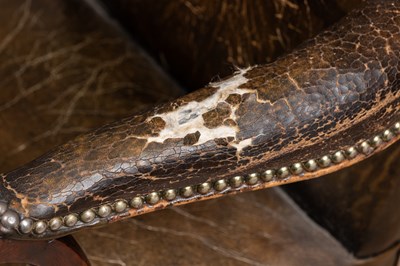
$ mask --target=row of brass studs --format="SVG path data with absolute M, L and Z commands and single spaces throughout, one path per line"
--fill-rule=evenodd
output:
M 290 166 L 285 166 L 278 169 L 270 169 L 260 173 L 252 173 L 246 176 L 233 176 L 229 180 L 221 179 L 214 182 L 207 182 L 194 186 L 190 186 L 184 187 L 178 190 L 174 189 L 169 189 L 162 192 L 151 192 L 143 197 L 135 196 L 129 203 L 125 200 L 117 200 L 113 205 L 107 204 L 103 205 L 95 209 L 89 209 L 79 214 L 69 214 L 63 217 L 55 217 L 48 221 L 40 221 L 34 222 L 28 218 L 23 219 L 19 225 L 20 232 L 26 234 L 33 231 L 36 234 L 42 234 L 48 229 L 55 231 L 59 230 L 62 226 L 71 227 L 75 226 L 78 222 L 89 223 L 93 221 L 96 217 L 105 218 L 114 213 L 122 213 L 128 210 L 129 207 L 136 209 L 141 209 L 146 203 L 151 206 L 156 204 L 163 199 L 167 201 L 173 201 L 179 196 L 183 198 L 189 198 L 197 194 L 204 195 L 210 193 L 213 189 L 217 192 L 221 192 L 230 188 L 236 189 L 244 185 L 253 186 L 261 182 L 269 182 L 273 180 L 282 180 L 286 179 L 292 175 L 301 175 L 307 172 L 313 172 L 319 169 L 328 167 L 354 158 L 361 153 L 367 155 L 380 145 L 393 139 L 395 135 L 400 134 L 400 122 L 397 122 L 393 127 L 376 136 L 353 147 L 343 150 L 337 151 L 332 154 L 326 155 L 316 159 L 295 163 Z

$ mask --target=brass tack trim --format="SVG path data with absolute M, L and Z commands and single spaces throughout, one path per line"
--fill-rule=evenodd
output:
M 393 139 L 394 137 L 394 133 L 390 130 L 385 130 L 383 133 L 383 140 L 385 141 L 389 141 Z
M 199 193 L 204 195 L 205 194 L 209 193 L 211 191 L 212 185 L 208 182 L 204 182 L 206 183 L 203 183 L 199 185 L 198 184 L 197 190 Z
M 175 189 L 169 189 L 167 190 L 163 193 L 163 195 L 164 193 L 163 198 L 169 201 L 171 201 L 175 199 L 177 195 L 177 193 Z
M 309 160 L 303 163 L 304 167 L 308 172 L 312 172 L 318 169 L 318 165 L 316 160 L 312 159 L 310 160 Z
M 257 173 L 252 173 L 248 175 L 246 179 L 246 183 L 249 185 L 254 185 L 258 183 L 259 179 L 259 174 Z
M 371 145 L 366 141 L 365 141 L 361 143 L 359 147 L 359 148 L 362 153 L 367 155 L 373 152 L 373 147 L 371 147 Z
M 136 209 L 140 209 L 143 205 L 143 200 L 142 198 L 137 196 L 138 197 L 135 197 L 131 200 L 130 205 L 132 208 Z
M 52 218 L 49 222 L 49 226 L 50 230 L 55 231 L 59 229 L 63 224 L 63 220 L 59 217 L 56 217 Z
M 393 128 L 393 129 L 395 133 L 396 134 L 400 134 L 400 122 L 397 122 L 397 124 L 396 122 Z
M 303 173 L 303 167 L 301 163 L 297 163 L 293 164 L 290 168 L 290 172 L 295 175 L 299 175 Z
M 279 179 L 283 179 L 288 177 L 290 174 L 289 168 L 287 167 L 281 167 L 281 168 L 277 170 L 276 175 Z
M 194 195 L 194 191 L 192 187 L 191 186 L 187 186 L 187 187 L 182 188 L 180 192 L 181 196 L 185 198 L 188 198 Z
M 147 203 L 152 204 L 150 205 L 154 205 L 160 201 L 160 197 L 158 193 L 156 192 L 152 192 L 147 195 L 146 196 L 145 198 Z
M 39 221 L 35 223 L 34 228 L 34 232 L 37 234 L 41 234 L 45 232 L 47 228 L 47 223 L 44 221 Z
M 63 217 L 54 217 L 48 221 L 44 220 L 40 220 L 35 222 L 29 218 L 22 219 L 19 225 L 19 232 L 25 234 L 33 233 L 38 234 L 42 234 L 47 230 L 57 231 L 63 226 L 71 227 L 75 226 L 78 222 L 89 223 L 98 217 L 103 218 L 108 217 L 114 213 L 122 213 L 129 208 L 140 209 L 144 207 L 146 203 L 151 206 L 163 199 L 168 201 L 172 201 L 179 197 L 188 198 L 196 195 L 206 195 L 214 190 L 218 192 L 223 191 L 228 188 L 236 189 L 246 185 L 250 186 L 255 185 L 260 182 L 267 182 L 284 179 L 292 175 L 302 175 L 305 171 L 312 172 L 328 167 L 334 164 L 338 164 L 346 160 L 351 160 L 361 153 L 367 155 L 382 144 L 391 140 L 400 133 L 400 122 L 396 122 L 392 127 L 375 136 L 370 139 L 361 142 L 344 150 L 340 150 L 316 159 L 311 159 L 307 161 L 294 163 L 289 167 L 284 166 L 278 169 L 269 169 L 259 173 L 254 173 L 244 176 L 234 176 L 227 180 L 222 179 L 212 182 L 205 182 L 194 187 L 190 186 L 184 187 L 178 190 L 174 189 L 168 189 L 161 192 L 152 192 L 142 196 L 137 196 L 132 198 L 129 204 L 124 200 L 117 200 L 112 205 L 106 204 L 99 206 L 96 211 L 92 208 L 84 211 L 79 214 L 69 214 Z M 8 207 L 0 204 L 0 211 L 4 212 Z
M 30 233 L 32 230 L 34 225 L 33 220 L 29 218 L 27 218 L 23 219 L 20 223 L 19 228 L 21 233 L 26 234 Z
M 352 147 L 348 148 L 345 152 L 345 156 L 349 159 L 351 159 L 355 158 L 358 154 L 358 152 L 356 148 L 355 147 Z
M 319 159 L 318 160 L 317 162 L 320 167 L 325 168 L 330 166 L 331 164 L 331 160 L 329 156 L 327 155 L 324 156 Z
M 78 218 L 76 214 L 70 214 L 64 217 L 64 223 L 67 227 L 71 227 L 75 225 L 78 221 Z
M 342 151 L 338 151 L 334 153 L 331 157 L 333 163 L 337 164 L 343 162 L 345 160 L 345 156 L 343 152 Z
M 214 185 L 215 190 L 217 191 L 221 191 L 225 189 L 226 187 L 227 189 L 227 182 L 223 179 L 219 179 L 221 180 L 217 180 Z
M 379 136 L 374 136 L 376 137 L 373 137 L 371 141 L 371 145 L 374 147 L 378 147 L 379 146 L 383 143 L 383 139 Z
M 84 211 L 80 216 L 80 220 L 85 223 L 87 223 L 91 222 L 95 219 L 96 215 L 94 211 L 91 209 Z
M 235 176 L 231 178 L 229 183 L 231 187 L 236 188 L 237 188 L 243 185 L 243 177 L 241 176 Z
M 103 218 L 106 217 L 111 214 L 112 210 L 111 206 L 107 204 L 103 205 L 98 208 L 97 214 L 101 217 Z
M 126 209 L 128 205 L 127 204 L 124 200 L 117 200 L 119 201 L 115 202 L 114 206 L 114 210 L 118 213 L 124 212 Z
M 275 176 L 275 170 L 273 170 L 269 169 L 269 170 L 264 171 L 261 176 L 262 180 L 265 182 L 267 182 L 272 181 Z

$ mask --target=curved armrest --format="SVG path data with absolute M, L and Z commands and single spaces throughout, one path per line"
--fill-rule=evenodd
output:
M 385 148 L 400 138 L 400 115 L 399 110 L 400 92 L 398 88 L 400 39 L 400 8 L 388 1 L 375 1 L 360 11 L 354 12 L 334 27 L 313 39 L 294 52 L 270 64 L 240 70 L 233 76 L 147 112 L 100 128 L 65 144 L 20 168 L 2 176 L 0 191 L 3 200 L 0 205 L 1 223 L 0 229 L 4 237 L 19 238 L 53 238 L 89 226 L 111 222 L 167 207 L 243 191 L 259 189 L 317 177 L 353 164 Z

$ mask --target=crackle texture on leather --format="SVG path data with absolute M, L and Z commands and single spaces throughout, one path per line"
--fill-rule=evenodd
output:
M 171 102 L 157 106 L 153 109 L 105 126 L 70 141 L 35 160 L 3 176 L 2 194 L 11 207 L 26 217 L 45 219 L 71 212 L 77 212 L 122 198 L 128 199 L 134 196 L 170 188 L 177 188 L 264 169 L 275 168 L 308 159 L 322 156 L 351 146 L 358 141 L 369 138 L 382 131 L 399 119 L 398 61 L 400 41 L 398 8 L 390 1 L 379 1 L 351 14 L 333 27 L 304 44 L 294 52 L 279 59 L 273 63 L 241 70 L 233 76 Z M 301 177 L 294 177 L 292 181 L 318 176 L 328 171 L 324 170 Z M 96 74 L 96 68 L 91 68 L 92 75 Z M 341 165 L 330 167 L 332 172 Z M 159 203 L 154 209 L 165 207 Z M 64 233 L 70 230 L 65 228 L 59 231 Z M 101 62 L 98 72 L 105 65 Z M 78 91 L 83 93 L 89 86 Z M 139 214 L 131 211 L 129 215 Z
M 291 50 L 304 40 L 313 37 L 328 25 L 332 24 L 344 15 L 346 11 L 360 5 L 361 0 L 345 1 L 302 0 L 286 1 L 264 1 L 222 0 L 218 1 L 202 0 L 154 1 L 150 6 L 146 0 L 101 0 L 111 11 L 111 12 L 152 55 L 175 77 L 187 88 L 197 89 L 212 80 L 216 80 L 231 73 L 233 66 L 244 67 L 273 61 L 280 55 Z
M 11 207 L 30 217 L 45 218 L 81 210 L 123 197 L 127 198 L 160 189 L 182 186 L 234 175 L 248 173 L 255 169 L 277 167 L 344 148 L 381 131 L 398 118 L 397 64 L 399 43 L 397 10 L 387 1 L 357 13 L 290 54 L 269 65 L 244 70 L 229 80 L 211 84 L 206 88 L 154 109 L 91 132 L 4 176 L 6 188 L 14 191 L 4 198 L 11 201 Z M 52 51 L 36 61 L 41 46 L 39 41 L 37 50 L 14 46 L 11 56 L 28 51 L 32 54 L 27 63 L 9 79 L 21 87 L 21 95 L 4 96 L 6 110 L 25 110 L 21 117 L 36 114 L 50 118 L 39 123 L 35 132 L 34 122 L 27 122 L 25 130 L 15 131 L 26 144 L 17 147 L 15 155 L 36 146 L 42 141 L 42 151 L 33 151 L 24 158 L 30 158 L 79 132 L 124 115 L 133 108 L 152 104 L 159 95 L 155 88 L 163 91 L 166 98 L 178 94 L 178 90 L 156 67 L 105 24 L 98 30 L 99 19 L 86 8 L 64 3 L 42 5 L 27 1 L 18 9 L 11 8 L 6 14 L 15 14 L 15 9 L 40 22 L 42 10 L 51 9 L 55 19 L 64 23 L 41 23 L 32 25 L 56 26 L 56 30 L 64 33 L 64 42 L 81 43 L 83 36 L 96 41 L 88 43 L 86 49 L 74 51 L 72 60 L 71 53 Z M 148 231 L 167 236 L 165 243 L 183 238 L 189 241 L 181 256 L 196 253 L 187 247 L 197 243 L 206 255 L 211 248 L 216 254 L 215 259 L 220 260 L 223 254 L 232 265 L 242 263 L 260 265 L 267 257 L 272 262 L 296 265 L 300 260 L 306 263 L 317 263 L 335 258 L 331 265 L 349 265 L 356 263 L 368 265 L 368 261 L 356 261 L 334 240 L 301 214 L 299 209 L 280 192 L 272 191 L 268 194 L 250 194 L 213 201 L 146 216 L 108 229 L 117 231 L 117 235 L 97 230 L 99 239 L 119 239 L 118 234 L 127 235 L 125 225 L 136 233 L 137 240 L 129 240 L 125 245 L 130 247 L 150 237 Z M 70 28 L 69 16 L 62 17 L 71 9 L 80 11 L 86 20 L 92 17 L 97 26 Z M 90 255 L 94 262 L 108 263 L 100 254 L 105 252 L 93 247 L 82 232 L 81 239 L 92 251 Z M 265 209 L 268 214 L 273 210 L 279 214 L 260 216 L 255 209 L 246 215 L 247 200 Z M 172 221 L 177 228 L 170 228 L 169 221 L 178 220 L 169 214 L 185 216 L 186 231 Z M 308 256 L 323 242 L 331 255 Z M 67 79 L 60 81 L 64 74 L 57 75 L 57 60 L 67 65 Z M 152 258 L 135 253 L 132 258 L 142 258 L 142 262 L 160 262 L 160 256 Z M 204 224 L 203 230 L 193 235 L 191 220 Z M 273 258 L 267 253 L 255 252 L 268 244 L 277 255 Z M 308 248 L 302 249 L 299 244 L 307 232 L 316 238 L 304 240 Z M 277 238 L 266 235 L 277 228 L 285 232 Z M 259 220 L 270 221 L 270 227 L 263 233 Z M 168 249 L 158 249 L 165 260 L 177 260 L 168 256 Z M 246 254 L 241 250 L 244 242 L 237 239 L 248 239 L 249 250 Z M 211 222 L 210 217 L 218 218 L 223 213 L 233 218 Z M 293 248 L 294 258 L 288 258 L 282 250 Z M 132 88 L 144 93 L 143 99 L 135 98 Z M 2 140 L 7 145 L 15 145 L 14 137 Z M 47 75 L 50 82 L 30 80 Z M 38 34 L 43 37 L 49 29 L 39 27 Z M 100 113 L 107 104 L 111 104 L 110 113 Z M 105 45 L 96 45 L 108 35 L 110 39 Z M 31 90 L 27 81 L 40 83 Z M 18 32 L 7 36 L 11 44 Z M 254 235 L 260 238 L 260 245 L 254 245 Z M 245 223 L 247 231 L 235 231 Z M 20 163 L 9 156 L 10 165 Z M 128 51 L 129 56 L 124 55 L 118 60 L 121 51 Z M 42 136 L 29 143 L 29 136 Z M 114 59 L 107 64 L 101 56 Z M 220 206 L 232 206 L 222 213 Z M 390 239 L 382 240 L 383 246 L 391 243 Z M 54 130 L 53 121 L 59 122 L 60 116 L 62 120 Z M 103 114 L 92 120 L 88 115 Z M 174 114 L 178 114 L 178 121 L 170 119 Z M 85 122 L 85 127 L 75 128 L 75 123 L 80 125 Z M 188 131 L 173 132 L 175 127 Z M 121 264 L 130 259 L 125 254 Z M 65 89 L 55 90 L 56 84 Z M 212 108 L 204 108 L 210 101 Z M 192 257 L 200 264 L 200 257 Z M 47 97 L 38 97 L 42 91 Z M 67 57 L 56 59 L 59 54 Z M 136 67 L 139 71 L 127 71 Z M 121 255 L 116 255 L 117 264 Z M 110 102 L 109 94 L 115 98 Z M 165 93 L 165 87 L 172 93 Z

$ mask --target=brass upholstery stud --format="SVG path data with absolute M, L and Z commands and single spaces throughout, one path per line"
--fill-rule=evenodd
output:
M 159 202 L 160 201 L 160 197 L 158 193 L 156 192 L 152 192 L 148 194 L 147 194 L 145 198 L 147 203 L 151 204 L 152 205 L 153 205 Z
M 389 141 L 393 139 L 394 137 L 394 133 L 390 130 L 385 130 L 383 133 L 383 138 L 385 141 Z
M 261 177 L 263 180 L 263 181 L 267 182 L 271 181 L 274 177 L 275 175 L 275 171 L 271 169 L 264 171 L 261 176 Z
M 20 218 L 18 214 L 14 211 L 12 210 L 8 210 L 4 212 L 1 218 L 1 223 L 4 227 L 8 229 L 17 228 L 19 224 L 20 220 Z
M 47 228 L 47 226 L 46 222 L 42 221 L 39 221 L 35 223 L 34 228 L 34 232 L 37 234 L 41 234 L 45 232 Z
M 395 123 L 394 127 L 394 131 L 397 135 L 398 134 L 400 133 L 400 122 L 396 122 L 398 123 Z
M 282 168 L 278 169 L 277 173 L 277 177 L 280 179 L 283 179 L 289 176 L 290 174 L 289 168 L 287 167 L 280 167 Z
M 181 196 L 185 198 L 191 197 L 194 193 L 193 188 L 191 186 L 187 186 L 187 187 L 182 188 L 180 192 Z
M 361 143 L 359 147 L 361 152 L 365 154 L 370 154 L 373 150 L 373 149 L 367 141 L 365 141 Z
M 243 177 L 241 176 L 235 176 L 231 178 L 230 177 L 230 182 L 229 182 L 232 187 L 235 188 L 240 187 L 243 183 Z
M 81 213 L 80 217 L 83 222 L 88 223 L 92 221 L 93 221 L 96 216 L 95 212 L 91 209 L 87 210 L 82 213 Z
M 101 205 L 98 210 L 98 212 L 97 212 L 99 216 L 103 218 L 106 217 L 111 214 L 112 210 L 111 206 L 107 204 L 103 205 Z
M 309 160 L 303 163 L 305 169 L 310 172 L 314 171 L 318 169 L 318 165 L 316 161 L 317 160 L 312 159 L 310 160 Z
M 224 190 L 227 186 L 227 184 L 225 180 L 223 179 L 219 179 L 221 180 L 217 180 L 214 185 L 215 190 L 220 191 Z
M 130 202 L 130 206 L 133 208 L 138 209 L 142 207 L 143 205 L 143 199 L 141 197 L 137 196 L 138 197 L 134 197 Z
M 303 168 L 301 163 L 294 163 L 290 168 L 291 173 L 295 175 L 299 175 L 299 174 L 303 173 Z
M 204 182 L 206 183 L 203 183 L 199 185 L 198 184 L 197 191 L 201 194 L 206 194 L 210 192 L 211 188 L 211 184 L 208 182 Z
M 127 204 L 124 200 L 120 200 L 116 202 L 114 206 L 114 208 L 117 213 L 120 213 L 126 210 L 127 206 Z
M 33 227 L 33 223 L 32 219 L 28 218 L 26 218 L 21 221 L 19 227 L 20 225 L 20 231 L 25 234 L 30 233 L 32 231 Z
M 349 147 L 345 152 L 346 157 L 349 159 L 355 158 L 358 154 L 358 152 L 356 148 L 354 147 Z
M 62 219 L 59 217 L 54 217 L 56 218 L 52 218 L 49 222 L 49 228 L 54 231 L 58 230 L 62 225 L 63 223 Z
M 345 159 L 344 153 L 342 151 L 338 151 L 334 153 L 331 157 L 333 162 L 337 164 L 338 163 L 340 163 L 344 161 Z
M 246 179 L 247 184 L 250 185 L 254 185 L 258 182 L 259 178 L 259 174 L 257 173 L 252 173 L 248 175 Z
M 175 189 L 169 189 L 165 191 L 163 196 L 166 200 L 170 201 L 175 199 L 177 194 Z
M 75 225 L 77 223 L 78 219 L 76 214 L 70 214 L 64 217 L 64 224 L 69 227 L 71 227 Z
M 374 147 L 376 147 L 380 146 L 383 142 L 382 138 L 380 136 L 377 136 L 373 137 L 371 141 L 371 145 Z
M 327 167 L 331 165 L 331 160 L 328 155 L 324 155 L 326 156 L 323 156 L 319 159 L 318 160 L 319 167 L 320 166 L 324 168 Z

